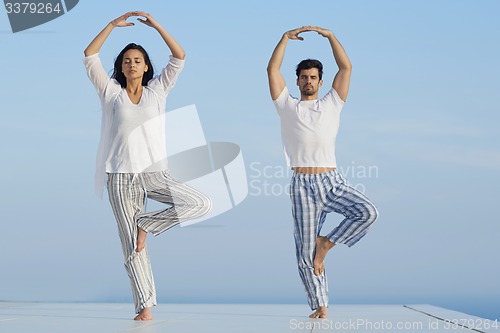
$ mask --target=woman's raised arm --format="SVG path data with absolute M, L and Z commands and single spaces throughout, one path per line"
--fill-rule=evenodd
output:
M 183 60 L 185 57 L 185 51 L 175 39 L 149 14 L 144 12 L 135 12 L 136 16 L 141 16 L 146 18 L 145 20 L 138 17 L 138 21 L 153 28 L 157 30 L 169 48 L 172 53 L 172 56 L 178 59 Z
M 100 49 L 113 29 L 116 27 L 125 27 L 134 25 L 134 23 L 125 22 L 130 16 L 138 16 L 137 12 L 128 12 L 115 19 L 108 23 L 104 29 L 94 38 L 84 51 L 85 56 L 89 56 L 98 53 Z

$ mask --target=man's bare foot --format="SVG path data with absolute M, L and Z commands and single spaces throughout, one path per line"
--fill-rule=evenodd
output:
M 137 246 L 136 251 L 139 252 L 140 252 L 145 248 L 146 244 L 146 240 L 147 232 L 142 229 L 143 228 L 138 227 L 137 241 L 136 242 Z
M 327 318 L 328 316 L 328 308 L 324 306 L 320 306 L 320 307 L 316 309 L 317 310 L 308 317 L 311 318 L 319 318 L 317 319 Z
M 323 274 L 325 268 L 324 267 L 324 260 L 328 252 L 335 244 L 333 243 L 325 237 L 323 236 L 318 236 L 316 240 L 316 245 L 315 256 L 313 264 L 314 268 L 314 274 L 317 276 Z
M 143 308 L 139 313 L 134 319 L 134 320 L 139 321 L 144 321 L 151 320 L 153 319 L 152 315 L 151 308 L 145 307 L 147 308 Z

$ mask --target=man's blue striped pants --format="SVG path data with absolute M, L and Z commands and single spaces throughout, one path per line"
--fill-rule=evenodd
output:
M 291 181 L 290 194 L 292 202 L 292 213 L 294 220 L 294 234 L 296 246 L 296 251 L 299 273 L 305 287 L 310 307 L 315 310 L 320 306 L 328 306 L 328 290 L 327 277 L 325 272 L 319 276 L 315 276 L 313 264 L 316 246 L 316 240 L 320 233 L 328 213 L 333 212 L 341 214 L 345 217 L 343 221 L 325 236 L 334 244 L 345 244 L 350 247 L 359 241 L 367 232 L 370 225 L 376 220 L 378 213 L 375 207 L 364 194 L 348 185 L 344 177 L 336 169 L 325 173 L 315 174 L 294 173 Z

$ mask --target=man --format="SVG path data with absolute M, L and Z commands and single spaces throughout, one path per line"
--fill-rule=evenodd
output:
M 342 46 L 331 31 L 319 27 L 306 26 L 285 32 L 273 53 L 267 68 L 271 96 L 280 116 L 282 139 L 288 164 L 294 172 L 291 182 L 290 192 L 294 222 L 294 233 L 299 273 L 306 290 L 309 304 L 313 312 L 310 318 L 327 318 L 328 290 L 324 264 L 325 255 L 337 244 L 353 245 L 365 235 L 369 227 L 376 219 L 378 214 L 374 205 L 361 193 L 348 185 L 345 179 L 336 169 L 335 150 L 335 141 L 339 125 L 340 113 L 348 94 L 352 66 Z M 290 95 L 280 70 L 288 40 L 304 40 L 299 34 L 313 30 L 329 40 L 335 61 L 339 69 L 333 81 L 331 89 L 322 99 L 318 99 L 318 91 L 322 84 L 323 65 L 318 60 L 308 59 L 299 63 L 296 70 L 297 78 L 296 83 L 300 91 L 300 101 Z M 329 233 L 324 236 L 319 235 L 327 214 L 333 211 L 344 215 L 345 219 Z

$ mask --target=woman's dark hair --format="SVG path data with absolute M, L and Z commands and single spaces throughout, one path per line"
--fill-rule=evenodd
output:
M 322 79 L 323 71 L 323 67 L 322 63 L 318 60 L 314 59 L 305 59 L 307 60 L 303 60 L 297 65 L 296 72 L 297 77 L 298 79 L 302 70 L 307 70 L 312 68 L 316 68 L 318 69 L 319 77 L 320 81 Z
M 153 78 L 154 74 L 154 70 L 148 54 L 145 49 L 141 46 L 134 43 L 130 43 L 122 50 L 116 58 L 114 64 L 114 69 L 113 73 L 111 77 L 117 80 L 120 84 L 122 88 L 126 88 L 127 83 L 124 75 L 122 71 L 122 66 L 124 55 L 127 51 L 132 49 L 139 50 L 143 55 L 145 62 L 148 67 L 148 69 L 144 74 L 142 81 L 142 85 L 146 86 L 149 81 Z

